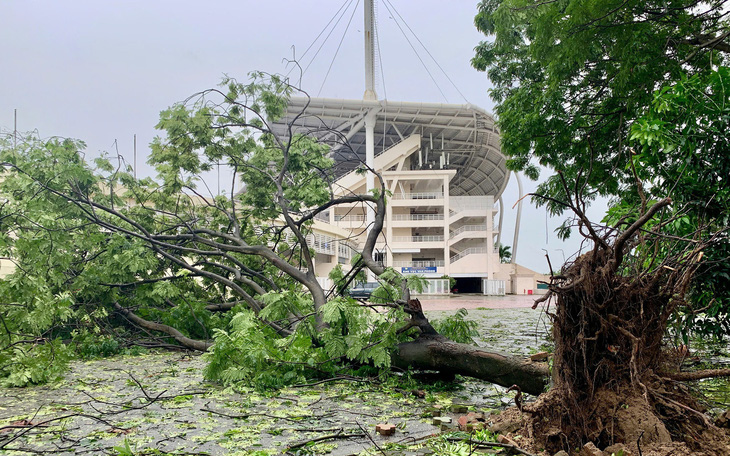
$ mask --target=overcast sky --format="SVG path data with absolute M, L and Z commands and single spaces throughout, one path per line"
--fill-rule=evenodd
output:
M 116 149 L 131 162 L 133 154 L 133 136 L 137 134 L 139 173 L 150 174 L 150 168 L 143 165 L 160 111 L 196 92 L 217 85 L 224 73 L 245 80 L 247 73 L 256 69 L 279 74 L 290 71 L 283 60 L 295 56 L 307 70 L 302 77 L 302 87 L 313 96 L 359 99 L 364 95 L 363 31 L 362 1 L 350 0 L 189 1 L 183 0 L 3 0 L 0 6 L 0 37 L 3 67 L 0 73 L 0 130 L 12 132 L 16 108 L 19 131 L 37 130 L 42 137 L 57 136 L 72 137 L 86 141 L 89 156 Z M 488 94 L 489 83 L 485 75 L 470 67 L 474 47 L 484 38 L 473 26 L 476 0 L 377 0 L 380 61 L 376 76 L 378 98 L 400 101 L 471 103 L 492 112 L 494 105 Z M 553 232 L 560 219 L 546 219 L 545 209 L 536 209 L 525 199 L 517 262 L 540 272 L 548 272 L 543 249 L 547 249 L 555 265 L 579 248 L 578 238 L 566 243 L 559 242 Z M 510 209 L 519 196 L 513 178 L 504 194 L 506 208 L 502 242 L 511 246 L 516 210 Z M 523 178 L 526 193 L 537 185 Z M 603 205 L 594 209 L 594 220 L 599 220 Z M 307 49 L 324 29 L 323 35 L 305 55 Z M 448 75 L 448 79 L 430 57 L 429 52 Z M 322 38 L 330 35 L 320 50 Z

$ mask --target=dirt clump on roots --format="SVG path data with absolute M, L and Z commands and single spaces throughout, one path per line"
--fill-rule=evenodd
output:
M 591 418 L 593 432 L 586 441 L 579 444 L 569 437 L 571 424 L 566 421 L 567 414 L 562 401 L 561 392 L 555 389 L 539 396 L 536 402 L 525 404 L 520 411 L 514 407 L 492 417 L 490 429 L 515 441 L 523 449 L 533 454 L 551 456 L 562 450 L 574 455 L 595 454 L 581 451 L 588 441 L 603 452 L 602 456 L 610 456 L 618 448 L 623 449 L 626 456 L 685 456 L 721 456 L 730 455 L 730 437 L 726 431 L 709 424 L 696 422 L 702 420 L 698 415 L 695 419 L 684 414 L 674 422 L 663 421 L 655 408 L 648 404 L 641 394 L 603 390 L 597 392 L 591 408 L 585 414 Z M 677 432 L 688 432 L 678 436 Z

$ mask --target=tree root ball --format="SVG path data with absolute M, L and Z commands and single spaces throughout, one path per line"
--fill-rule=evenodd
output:
M 628 454 L 647 456 L 689 455 L 694 456 L 718 456 L 730 454 L 729 436 L 726 431 L 713 426 L 708 426 L 700 419 L 688 419 L 686 413 L 671 421 L 657 412 L 657 408 L 663 408 L 664 404 L 649 404 L 642 395 L 629 390 L 619 392 L 606 389 L 596 392 L 592 407 L 585 415 L 590 418 L 583 429 L 571 429 L 562 400 L 563 392 L 554 389 L 538 397 L 536 402 L 525 405 L 522 412 L 515 408 L 511 408 L 492 418 L 490 429 L 510 430 L 507 435 L 519 439 L 519 447 L 538 454 L 555 454 L 562 450 L 570 454 L 579 454 L 575 451 L 590 442 L 602 450 L 622 444 Z M 570 436 L 586 429 L 591 429 L 587 440 L 577 443 Z M 672 435 L 676 432 L 684 432 L 682 436 Z

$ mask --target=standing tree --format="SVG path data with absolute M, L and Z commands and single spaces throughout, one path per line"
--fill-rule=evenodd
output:
M 635 445 L 679 439 L 697 446 L 701 434 L 715 431 L 692 397 L 673 380 L 729 374 L 725 371 L 678 375 L 664 364 L 661 347 L 670 319 L 693 313 L 684 296 L 722 317 L 730 301 L 729 295 L 711 297 L 703 285 L 712 276 L 716 285 L 730 262 L 727 256 L 728 164 L 727 132 L 730 127 L 727 61 L 730 51 L 727 2 L 572 1 L 534 3 L 523 0 L 484 0 L 475 21 L 478 29 L 494 39 L 477 46 L 474 67 L 487 72 L 493 83 L 504 153 L 509 157 L 508 166 L 537 179 L 537 163 L 551 167 L 557 172 L 538 187 L 534 200 L 556 214 L 568 211 L 572 216 L 560 230 L 566 237 L 573 223 L 590 243 L 589 252 L 563 267 L 561 274 L 553 276 L 546 300 L 552 300 L 555 343 L 554 388 L 531 412 L 551 418 L 545 424 L 535 419 L 545 445 L 555 448 L 593 441 L 603 447 L 617 440 Z M 585 217 L 585 205 L 597 195 L 616 197 L 606 221 L 614 228 L 595 225 Z M 706 435 L 701 444 L 713 445 L 713 440 Z M 722 436 L 717 451 L 726 452 Z
M 501 264 L 502 263 L 508 263 L 512 257 L 511 248 L 510 246 L 506 246 L 501 244 L 498 247 L 498 251 Z

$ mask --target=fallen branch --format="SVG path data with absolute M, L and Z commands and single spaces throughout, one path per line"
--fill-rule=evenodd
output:
M 319 419 L 331 415 L 330 413 L 320 416 L 316 416 L 302 415 L 291 417 L 284 417 L 263 413 L 253 413 L 237 415 L 233 415 L 211 409 L 207 405 L 199 410 L 210 413 L 232 419 L 247 419 L 253 416 L 262 416 L 267 418 L 276 419 L 300 423 L 302 419 L 313 418 L 317 418 Z
M 321 442 L 321 441 L 338 439 L 359 438 L 365 437 L 365 433 L 349 434 L 343 434 L 344 431 L 341 430 L 340 432 L 315 438 L 288 446 L 287 450 L 297 449 L 305 446 L 311 443 Z
M 661 372 L 660 375 L 678 381 L 689 381 L 720 377 L 730 377 L 730 369 L 713 369 L 688 372 L 675 372 L 671 373 L 665 372 Z
M 172 337 L 181 344 L 188 348 L 204 352 L 213 344 L 211 343 L 193 339 L 184 336 L 181 332 L 170 326 L 149 321 L 138 316 L 131 311 L 114 302 L 114 308 L 126 318 L 136 324 L 146 329 L 162 332 Z
M 456 442 L 464 442 L 477 447 L 492 448 L 501 448 L 508 449 L 514 452 L 522 454 L 526 456 L 537 456 L 532 453 L 526 451 L 514 445 L 494 442 L 486 442 L 467 439 L 466 440 L 454 437 L 450 437 L 446 440 Z

